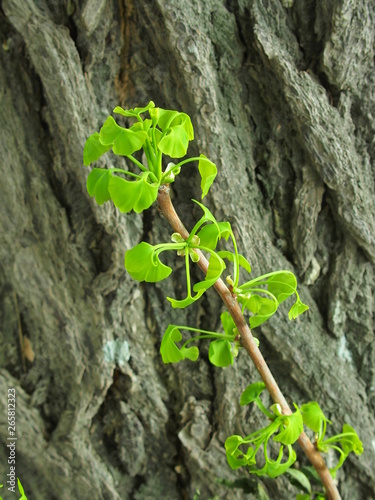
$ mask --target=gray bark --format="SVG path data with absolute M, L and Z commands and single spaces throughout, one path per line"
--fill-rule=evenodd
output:
M 310 311 L 295 322 L 288 321 L 285 307 L 257 332 L 262 350 L 288 400 L 301 403 L 317 399 L 338 433 L 345 421 L 357 429 L 366 449 L 362 457 L 351 457 L 337 478 L 343 499 L 375 498 L 375 398 L 374 301 L 375 219 L 374 176 L 374 3 L 369 0 L 283 0 L 140 1 L 122 0 L 2 0 L 0 68 L 1 192 L 0 343 L 0 484 L 8 471 L 6 396 L 9 386 L 17 392 L 17 472 L 30 499 L 188 499 L 200 490 L 200 498 L 292 498 L 295 491 L 284 478 L 254 482 L 251 493 L 228 489 L 214 480 L 244 478 L 246 471 L 232 472 L 227 465 L 223 445 L 227 435 L 238 433 L 245 435 L 264 423 L 258 412 L 238 407 L 241 391 L 258 377 L 243 351 L 233 367 L 223 370 L 212 368 L 203 354 L 198 362 L 164 366 L 158 351 L 164 330 L 169 323 L 215 328 L 222 307 L 214 293 L 186 311 L 172 311 L 164 296 L 180 294 L 183 269 L 178 261 L 173 277 L 159 285 L 139 286 L 123 269 L 123 252 L 144 238 L 150 242 L 167 241 L 171 232 L 154 207 L 143 215 L 120 215 L 109 202 L 100 208 L 87 194 L 85 184 L 89 170 L 81 166 L 84 140 L 100 126 L 116 105 L 143 106 L 152 98 L 158 106 L 185 111 L 191 116 L 197 137 L 189 152 L 203 153 L 218 164 L 219 174 L 206 203 L 219 220 L 230 220 L 238 236 L 241 252 L 249 258 L 255 275 L 278 269 L 292 269 L 298 276 L 302 300 L 310 305 Z M 199 178 L 193 167 L 186 167 L 173 187 L 175 207 L 189 228 L 200 215 L 189 199 L 199 197 Z M 24 370 L 18 330 L 28 345 Z M 97 164 L 107 166 L 120 159 L 107 156 Z

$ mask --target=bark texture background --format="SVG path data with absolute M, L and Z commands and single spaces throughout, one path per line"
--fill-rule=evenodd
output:
M 234 366 L 225 370 L 214 369 L 203 355 L 199 362 L 164 366 L 158 351 L 163 333 L 169 322 L 214 328 L 222 305 L 214 293 L 187 311 L 173 311 L 163 296 L 180 294 L 183 267 L 178 263 L 174 278 L 155 286 L 141 287 L 124 272 L 123 252 L 144 238 L 151 242 L 168 239 L 171 232 L 154 207 L 143 215 L 121 215 L 109 203 L 99 208 L 86 193 L 85 183 L 89 170 L 82 166 L 83 144 L 119 103 L 123 107 L 144 106 L 151 98 L 161 107 L 186 111 L 192 118 L 197 138 L 188 152 L 203 153 L 218 164 L 219 175 L 206 202 L 215 215 L 232 223 L 255 275 L 279 268 L 294 269 L 299 279 L 302 299 L 310 305 L 310 312 L 291 324 L 284 308 L 258 332 L 262 350 L 289 401 L 301 403 L 317 398 L 338 432 L 345 421 L 357 428 L 366 448 L 361 458 L 350 459 L 338 478 L 343 499 L 375 499 L 375 387 L 374 300 L 375 221 L 374 174 L 374 38 L 375 4 L 370 0 L 184 0 L 3 0 L 1 9 L 0 88 L 1 173 L 0 280 L 0 482 L 5 481 L 7 458 L 6 394 L 9 386 L 17 390 L 17 473 L 31 499 L 191 499 L 199 489 L 201 498 L 293 499 L 294 489 L 283 479 L 253 483 L 250 493 L 228 489 L 214 481 L 218 477 L 232 480 L 246 476 L 244 470 L 234 474 L 226 464 L 223 442 L 230 433 L 248 434 L 261 422 L 259 412 L 238 407 L 241 391 L 258 376 L 243 352 Z M 194 167 L 185 167 L 174 186 L 174 204 L 188 228 L 200 216 L 189 199 L 199 196 L 199 179 Z M 19 338 L 20 322 L 27 358 L 23 367 Z M 110 165 L 115 159 L 107 156 L 97 164 Z

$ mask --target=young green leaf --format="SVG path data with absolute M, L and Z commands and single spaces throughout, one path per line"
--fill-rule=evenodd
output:
M 356 455 L 360 455 L 364 452 L 363 444 L 359 438 L 355 430 L 349 424 L 343 424 L 342 434 L 347 434 L 346 436 L 342 436 L 341 441 L 341 445 L 344 452 L 347 456 L 350 452 L 354 452 Z
M 309 308 L 310 307 L 306 305 L 301 302 L 299 298 L 298 298 L 296 302 L 291 308 L 288 314 L 290 320 L 295 319 L 304 312 L 308 310 Z
M 104 146 L 99 140 L 99 134 L 96 132 L 89 137 L 86 141 L 84 148 L 83 159 L 85 166 L 89 166 L 93 162 L 99 159 L 99 157 L 111 149 L 111 145 Z
M 256 294 L 252 294 L 250 299 L 246 299 L 238 298 L 239 302 L 243 302 L 245 307 L 252 312 L 255 316 L 250 317 L 250 326 L 252 329 L 258 327 L 266 321 L 277 311 L 278 303 L 273 300 L 266 298 L 260 296 Z
M 111 198 L 108 190 L 108 186 L 111 175 L 111 171 L 106 169 L 94 168 L 90 173 L 87 179 L 87 189 L 88 193 L 91 197 L 95 196 L 96 202 L 100 205 L 107 201 Z
M 165 110 L 161 108 L 154 108 L 149 110 L 150 115 L 154 124 L 158 126 L 164 132 L 170 128 L 173 127 L 182 125 L 190 141 L 194 139 L 194 132 L 192 124 L 190 118 L 186 113 L 182 113 L 174 110 Z
M 199 237 L 201 246 L 215 250 L 219 239 L 223 237 L 227 241 L 231 233 L 231 227 L 229 222 L 220 222 L 216 224 L 208 224 L 201 228 L 197 235 Z
M 131 130 L 135 132 L 142 131 L 149 132 L 151 125 L 152 127 L 152 121 L 149 119 L 147 119 L 141 122 L 137 122 L 132 125 L 129 130 Z
M 320 451 L 327 452 L 331 448 L 335 449 L 335 450 L 340 452 L 339 460 L 335 467 L 330 469 L 330 472 L 333 478 L 335 478 L 337 470 L 343 465 L 346 459 L 350 452 L 354 452 L 355 454 L 359 455 L 363 453 L 363 445 L 354 429 L 348 424 L 344 424 L 341 434 L 331 437 L 323 441 L 317 443 L 317 446 Z M 341 450 L 336 444 L 339 440 L 342 448 Z
M 179 300 L 169 297 L 167 297 L 167 299 L 171 304 L 173 308 L 185 308 L 190 305 L 196 301 L 202 296 L 206 289 L 202 289 L 198 291 L 198 293 L 194 296 L 187 296 L 185 299 Z
M 179 112 L 175 110 L 166 110 L 162 108 L 156 107 L 154 108 L 149 110 L 149 113 L 154 125 L 158 125 L 161 130 L 164 130 L 167 126 L 169 123 L 169 127 L 173 118 L 178 116 Z
M 145 242 L 142 242 L 125 253 L 125 267 L 133 279 L 138 280 L 136 281 L 156 282 L 160 281 L 168 277 L 171 273 L 172 269 L 161 262 L 160 262 L 159 258 L 154 252 L 154 247 Z
M 209 160 L 201 153 L 198 167 L 201 178 L 202 199 L 207 195 L 211 186 L 214 181 L 217 174 L 217 168 L 215 164 Z
M 298 486 L 300 486 L 305 492 L 310 493 L 311 493 L 311 484 L 309 480 L 305 474 L 299 470 L 298 470 L 294 468 L 289 468 L 286 472 L 291 476 L 290 481 L 293 485 Z M 306 497 L 310 500 L 310 494 Z
M 164 334 L 161 345 L 160 350 L 161 356 L 162 354 L 162 359 L 165 364 L 170 363 L 176 363 L 184 359 L 184 357 L 180 350 L 175 343 L 181 341 L 182 337 L 181 333 L 176 325 L 169 325 L 167 329 Z
M 268 290 L 275 296 L 279 304 L 286 300 L 287 298 L 295 293 L 297 286 L 297 282 L 296 278 L 293 273 L 286 271 L 281 271 L 274 274 L 267 279 Z
M 211 212 L 206 206 L 194 199 L 192 199 L 193 202 L 197 204 L 201 208 L 204 213 L 204 221 L 202 222 L 210 222 L 214 223 L 220 233 L 220 229 L 216 220 L 216 219 Z
M 226 259 L 230 261 L 230 262 L 234 262 L 235 258 L 235 254 L 233 252 L 227 251 L 223 250 L 225 251 L 220 251 L 216 253 L 223 259 Z M 251 273 L 251 267 L 250 263 L 246 260 L 246 258 L 239 254 L 238 253 L 239 265 L 243 268 L 249 273 Z
M 282 419 L 282 425 L 284 428 L 275 436 L 273 438 L 274 441 L 279 442 L 285 445 L 290 445 L 295 443 L 300 435 L 303 431 L 303 419 L 300 411 L 298 407 L 294 404 L 296 411 L 291 415 L 283 416 L 278 418 Z
M 199 351 L 197 347 L 186 348 L 186 346 L 180 350 L 175 343 L 181 341 L 182 337 L 181 333 L 177 325 L 169 325 L 167 329 L 164 334 L 161 345 L 160 350 L 162 357 L 164 363 L 176 363 L 186 358 L 195 361 L 197 360 L 199 355 Z
M 21 495 L 21 497 L 17 500 L 27 500 L 27 496 L 25 494 L 24 489 L 19 478 L 17 478 L 17 480 L 19 492 Z
M 164 133 L 161 139 L 158 144 L 158 149 L 164 154 L 172 158 L 180 158 L 186 155 L 189 143 L 189 138 L 187 133 L 183 125 L 179 125 L 170 128 Z
M 214 224 L 220 234 L 220 229 L 218 223 L 215 218 L 207 207 L 201 203 L 196 200 L 192 199 L 193 202 L 200 206 L 204 213 L 203 217 L 198 221 L 199 226 L 200 226 L 206 222 L 211 222 Z M 192 239 L 192 235 L 194 231 L 192 231 L 189 236 L 188 241 Z M 201 242 L 199 246 L 203 246 Z
M 243 392 L 240 399 L 240 405 L 243 406 L 247 405 L 258 400 L 260 395 L 266 387 L 265 383 L 263 382 L 256 382 L 254 383 L 249 385 Z
M 113 152 L 118 155 L 128 156 L 141 149 L 148 136 L 144 130 L 135 131 L 130 129 L 126 129 L 118 125 L 111 116 L 107 118 L 100 131 L 99 137 L 100 143 L 104 146 L 112 146 Z
M 246 454 L 237 448 L 244 443 L 243 437 L 236 435 L 232 435 L 226 439 L 225 443 L 226 455 L 228 463 L 233 470 L 235 470 L 242 466 L 254 464 L 256 463 L 254 452 L 253 448 L 250 445 Z
M 209 349 L 209 359 L 211 363 L 215 366 L 220 367 L 226 367 L 233 364 L 233 356 L 231 350 L 231 345 L 229 341 L 225 339 L 219 339 L 211 342 Z
M 303 466 L 301 467 L 301 471 L 306 475 L 309 480 L 321 484 L 321 480 L 319 475 L 315 468 L 314 467 L 310 465 L 311 466 Z
M 301 406 L 301 410 L 303 419 L 303 423 L 310 429 L 319 435 L 319 439 L 325 438 L 324 437 L 323 429 L 327 428 L 326 427 L 326 422 L 329 422 L 322 411 L 320 407 L 316 401 L 312 401 Z
M 238 332 L 235 331 L 236 327 L 236 326 L 232 317 L 228 311 L 226 311 L 222 313 L 220 317 L 223 328 L 225 333 L 230 336 L 236 337 L 236 336 Z
M 212 252 L 209 259 L 209 264 L 206 275 L 205 279 L 195 284 L 193 288 L 194 292 L 198 292 L 202 290 L 206 291 L 209 288 L 214 285 L 214 284 L 220 277 L 226 266 L 224 262 L 216 253 Z
M 173 127 L 177 125 L 181 125 L 184 127 L 190 141 L 194 140 L 194 132 L 192 123 L 190 118 L 186 113 L 182 113 L 180 112 L 177 117 L 174 118 L 170 126 Z
M 154 183 L 150 184 L 148 181 L 149 172 L 143 172 L 138 181 L 129 181 L 117 176 L 111 176 L 108 186 L 109 194 L 115 205 L 120 211 L 125 213 L 134 210 L 137 214 L 150 207 L 157 198 L 158 190 L 158 184 Z
M 265 454 L 266 463 L 262 469 L 254 469 L 250 468 L 249 473 L 259 476 L 267 475 L 271 478 L 275 478 L 285 473 L 293 464 L 296 460 L 296 454 L 291 445 L 288 445 L 288 457 L 287 461 L 282 463 L 283 453 L 283 446 L 281 446 L 279 454 L 276 460 L 269 459 Z
M 188 359 L 194 362 L 198 359 L 199 355 L 199 350 L 196 346 L 190 347 L 182 346 L 180 350 L 184 357 L 184 359 Z
M 155 107 L 155 103 L 152 101 L 150 101 L 147 106 L 142 108 L 138 107 L 127 110 L 125 110 L 119 106 L 116 106 L 113 112 L 127 117 L 136 117 L 141 114 Z

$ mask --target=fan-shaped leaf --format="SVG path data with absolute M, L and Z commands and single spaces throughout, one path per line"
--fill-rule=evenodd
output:
M 278 305 L 276 301 L 266 298 L 262 297 L 256 294 L 252 294 L 250 298 L 245 301 L 244 302 L 245 307 L 249 310 L 254 313 L 254 316 L 250 317 L 250 327 L 254 328 L 261 325 L 266 321 L 276 312 Z M 243 299 L 239 298 L 239 302 Z
M 175 110 L 166 110 L 162 108 L 156 107 L 149 111 L 152 120 L 154 125 L 158 125 L 158 127 L 163 131 L 168 125 L 168 129 L 171 125 L 173 117 L 178 117 L 179 112 Z
M 179 126 L 170 127 L 165 133 L 162 137 L 158 144 L 158 148 L 162 153 L 167 155 L 173 158 L 180 158 L 186 155 L 189 143 L 189 138 L 187 133 L 183 125 L 177 125 Z
M 160 350 L 162 357 L 164 363 L 175 363 L 180 361 L 185 358 L 178 347 L 175 343 L 181 341 L 182 337 L 181 333 L 176 325 L 169 325 L 167 329 L 164 334 L 161 345 Z
M 255 401 L 259 398 L 260 395 L 266 387 L 265 383 L 263 382 L 256 382 L 254 383 L 249 385 L 243 392 L 240 399 L 240 405 L 243 406 L 247 405 Z
M 296 302 L 293 306 L 292 306 L 288 314 L 290 320 L 295 319 L 304 312 L 308 310 L 309 308 L 310 307 L 305 304 L 303 304 L 298 298 Z
M 152 101 L 150 101 L 147 106 L 142 108 L 138 107 L 127 110 L 125 110 L 119 106 L 116 106 L 113 112 L 127 117 L 136 117 L 141 114 L 155 107 L 155 103 Z
M 185 359 L 190 359 L 191 361 L 195 361 L 198 359 L 199 355 L 199 351 L 198 347 L 195 346 L 191 347 L 182 346 L 180 351 L 183 355 Z
M 190 118 L 186 113 L 182 113 L 174 110 L 165 110 L 161 108 L 152 108 L 149 112 L 153 122 L 156 125 L 164 132 L 168 129 L 173 127 L 182 125 L 186 132 L 188 137 L 189 141 L 194 139 L 194 132 L 192 124 Z
M 268 289 L 276 298 L 279 304 L 295 293 L 297 286 L 297 282 L 296 278 L 293 273 L 286 271 L 281 271 L 283 272 L 278 272 L 269 277 L 267 281 Z
M 181 341 L 182 337 L 181 333 L 178 326 L 174 325 L 169 325 L 167 329 L 164 334 L 161 345 L 160 350 L 162 357 L 164 363 L 176 363 L 182 360 L 187 358 L 193 361 L 197 360 L 199 355 L 199 351 L 197 347 L 182 347 L 180 350 L 175 343 Z
M 199 237 L 201 246 L 215 250 L 219 239 L 223 236 L 227 241 L 231 233 L 231 227 L 229 222 L 220 222 L 215 224 L 208 224 L 201 228 L 197 235 Z
M 328 421 L 325 416 L 320 407 L 316 401 L 312 401 L 301 406 L 301 410 L 304 424 L 316 433 L 320 433 L 324 421 Z
M 201 153 L 198 167 L 201 178 L 202 200 L 206 196 L 211 186 L 214 181 L 217 174 L 217 168 L 215 164 L 209 160 L 203 155 Z
M 89 166 L 93 162 L 100 159 L 98 158 L 111 149 L 111 145 L 106 146 L 101 143 L 99 139 L 99 134 L 96 132 L 89 137 L 86 141 L 84 148 L 83 159 L 85 166 Z
M 161 262 L 160 262 L 159 258 L 154 252 L 154 247 L 144 241 L 129 250 L 125 254 L 125 267 L 134 280 L 138 280 L 136 281 L 156 282 L 160 281 L 168 277 L 171 273 L 172 269 Z
M 253 448 L 250 446 L 245 454 L 237 448 L 244 443 L 243 437 L 237 435 L 229 436 L 225 442 L 226 455 L 228 463 L 233 470 L 235 470 L 242 466 L 255 464 L 256 462 Z
M 273 438 L 274 441 L 279 442 L 285 445 L 290 445 L 295 443 L 300 435 L 303 431 L 303 419 L 300 410 L 295 404 L 296 411 L 291 415 L 283 416 L 278 418 L 282 418 L 284 428 Z
M 157 197 L 158 191 L 158 184 L 154 183 L 150 184 L 148 181 L 149 172 L 143 172 L 139 181 L 128 181 L 117 176 L 111 176 L 108 186 L 108 190 L 115 205 L 120 211 L 125 213 L 134 210 L 137 214 L 150 207 Z
M 344 453 L 348 455 L 352 450 L 355 454 L 360 455 L 364 452 L 363 444 L 359 438 L 355 430 L 348 424 L 343 425 L 342 433 L 349 433 L 349 435 L 341 437 L 341 445 Z
M 128 156 L 141 149 L 147 138 L 147 133 L 143 130 L 138 130 L 126 129 L 118 125 L 111 116 L 107 118 L 100 131 L 99 138 L 101 144 L 105 146 L 112 146 L 113 152 L 118 155 Z
M 233 356 L 231 350 L 231 345 L 229 341 L 225 339 L 218 339 L 210 342 L 209 353 L 209 359 L 211 363 L 215 366 L 220 367 L 226 367 L 233 364 Z
M 90 173 L 87 179 L 87 189 L 88 193 L 91 197 L 95 196 L 95 198 L 98 204 L 101 205 L 110 199 L 110 195 L 108 190 L 108 186 L 111 175 L 111 171 L 104 169 L 94 168 Z

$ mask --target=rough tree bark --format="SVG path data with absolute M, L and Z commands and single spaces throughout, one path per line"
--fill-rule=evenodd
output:
M 180 264 L 172 280 L 146 288 L 132 281 L 123 268 L 124 251 L 145 237 L 150 242 L 169 238 L 170 231 L 155 207 L 143 215 L 120 215 L 109 203 L 99 208 L 86 193 L 87 170 L 81 165 L 85 137 L 98 129 L 115 105 L 143 106 L 152 98 L 159 106 L 189 112 L 197 134 L 191 150 L 203 153 L 218 164 L 219 174 L 206 203 L 219 219 L 229 219 L 256 274 L 280 268 L 294 269 L 299 279 L 302 299 L 310 305 L 310 312 L 291 324 L 282 311 L 257 332 L 262 350 L 288 400 L 302 403 L 316 398 L 334 423 L 337 432 L 345 421 L 357 428 L 366 450 L 360 458 L 350 458 L 338 478 L 343 499 L 375 498 L 375 399 L 374 300 L 375 221 L 374 178 L 374 3 L 370 0 L 215 0 L 199 1 L 64 0 L 3 0 L 1 13 L 0 84 L 1 175 L 0 356 L 0 482 L 6 481 L 7 459 L 6 393 L 9 386 L 17 390 L 17 472 L 30 499 L 190 499 L 198 489 L 201 497 L 292 499 L 294 489 L 283 479 L 253 483 L 253 493 L 225 489 L 214 478 L 244 478 L 245 472 L 233 473 L 226 464 L 223 442 L 230 433 L 248 434 L 261 420 L 257 412 L 238 407 L 241 390 L 258 376 L 243 352 L 233 368 L 214 370 L 203 355 L 199 362 L 164 367 L 158 351 L 162 335 L 169 321 L 214 328 L 222 304 L 214 294 L 186 311 L 173 311 L 164 299 L 165 292 L 179 294 Z M 195 167 L 186 167 L 173 187 L 175 206 L 188 228 L 198 216 L 190 200 L 198 195 Z M 103 167 L 116 159 L 108 157 L 100 162 Z

